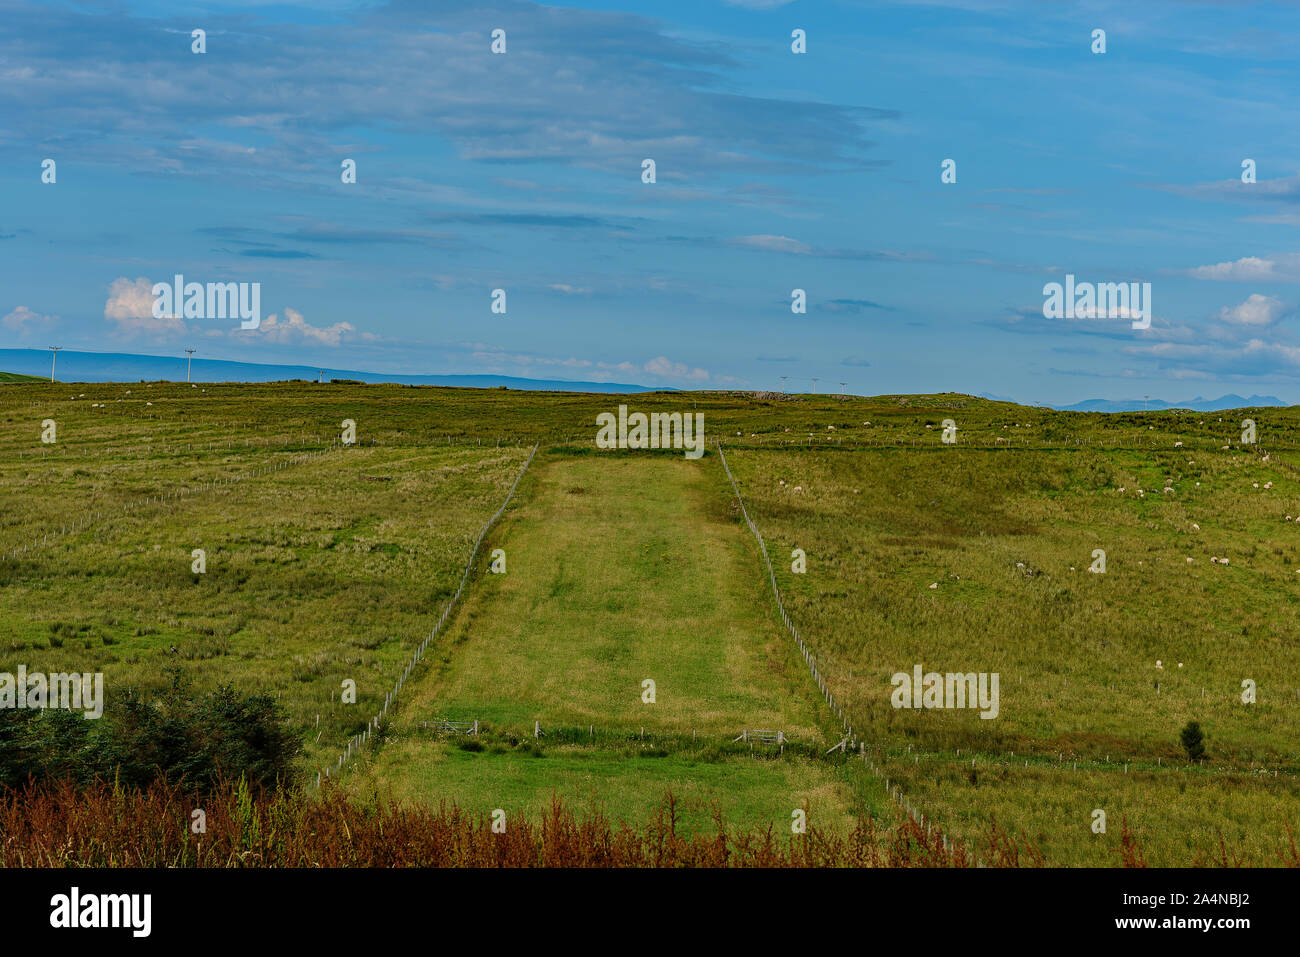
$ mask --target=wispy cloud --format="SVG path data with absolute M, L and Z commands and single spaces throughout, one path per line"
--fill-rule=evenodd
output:
M 1267 258 L 1251 256 L 1232 261 L 1200 266 L 1187 270 L 1186 274 L 1195 279 L 1234 282 L 1254 282 L 1261 281 L 1300 282 L 1300 253 L 1277 254 Z

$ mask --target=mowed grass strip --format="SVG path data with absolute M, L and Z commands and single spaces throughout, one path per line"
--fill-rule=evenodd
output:
M 804 808 L 810 827 L 841 834 L 852 828 L 858 804 L 855 794 L 871 788 L 858 761 L 825 761 L 804 756 L 756 757 L 719 754 L 714 747 L 665 752 L 652 746 L 639 755 L 623 749 L 570 745 L 489 743 L 482 751 L 465 751 L 455 742 L 408 734 L 389 740 L 373 761 L 361 764 L 361 776 L 348 779 L 359 793 L 375 789 L 404 803 L 452 803 L 485 817 L 498 808 L 507 812 L 507 824 L 520 816 L 536 821 L 557 796 L 574 811 L 598 810 L 612 820 L 639 826 L 653 820 L 669 793 L 678 801 L 678 830 L 690 833 L 708 833 L 714 830 L 715 813 L 731 831 L 770 827 L 779 841 L 791 834 L 792 811 Z M 887 824 L 892 820 L 885 795 L 876 792 L 865 799 L 872 812 Z
M 799 741 L 821 740 L 816 703 L 801 662 L 775 617 L 756 558 L 735 524 L 729 521 L 716 460 L 693 462 L 671 455 L 610 456 L 537 461 L 520 507 L 487 545 L 506 552 L 507 573 L 481 575 L 442 647 L 430 656 L 432 667 L 415 686 L 402 712 L 405 721 L 463 717 L 531 731 L 533 724 L 629 728 L 735 737 L 743 728 L 780 729 Z M 643 703 L 643 681 L 655 682 L 655 703 Z
M 861 806 L 888 814 L 886 800 L 855 759 L 825 758 L 827 713 L 774 613 L 756 551 L 728 512 L 731 499 L 716 459 L 691 462 L 668 454 L 538 459 L 521 489 L 520 505 L 486 544 L 489 553 L 457 619 L 410 684 L 381 750 L 360 764 L 353 785 L 427 803 L 446 801 L 486 814 L 495 808 L 535 817 L 557 796 L 573 807 L 598 807 L 613 819 L 642 824 L 655 815 L 670 791 L 679 801 L 679 825 L 684 831 L 709 831 L 717 813 L 728 827 L 769 826 L 787 834 L 793 810 L 806 807 L 812 826 L 843 833 Z M 743 728 L 781 729 L 797 744 L 783 755 L 736 753 L 724 745 Z M 481 721 L 484 738 L 436 738 L 419 724 L 436 718 Z M 486 567 L 493 547 L 506 551 L 506 574 L 491 574 Z M 655 704 L 643 703 L 643 680 L 655 681 Z M 531 737 L 535 720 L 556 737 Z

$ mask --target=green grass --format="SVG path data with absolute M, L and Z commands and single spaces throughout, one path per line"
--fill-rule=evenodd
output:
M 879 750 L 885 770 L 943 821 L 972 839 L 994 814 L 1005 828 L 1030 835 L 1055 862 L 1105 863 L 1112 845 L 1089 831 L 1091 810 L 1106 809 L 1113 827 L 1126 814 L 1153 863 L 1183 863 L 1212 848 L 1220 826 L 1231 849 L 1258 863 L 1270 859 L 1299 811 L 1295 730 L 1300 724 L 1300 650 L 1290 638 L 1300 625 L 1299 483 L 1277 457 L 1239 451 L 1097 451 L 1078 448 L 1016 452 L 936 447 L 855 452 L 738 449 L 728 456 L 750 511 L 766 537 L 789 608 L 804 635 L 821 652 L 822 668 L 860 736 Z M 927 671 L 1000 673 L 1000 714 L 985 721 L 974 711 L 893 709 L 890 676 L 919 664 Z M 1205 767 L 1189 768 L 1177 735 L 1188 719 L 1201 721 L 1212 759 Z M 792 575 L 788 555 L 795 546 L 808 552 L 808 573 Z M 1258 684 L 1258 703 L 1241 702 L 1242 680 Z M 1088 572 L 1096 548 L 1106 551 L 1106 574 Z
M 526 450 L 456 446 L 425 449 L 350 448 L 231 486 L 115 518 L 0 567 L 0 670 L 103 671 L 110 697 L 136 685 L 147 692 L 165 686 L 169 667 L 181 666 L 202 689 L 227 681 L 243 692 L 268 691 L 278 694 L 293 720 L 308 729 L 309 755 L 327 762 L 376 709 L 414 645 L 426 635 L 457 584 L 477 531 L 500 504 L 527 454 Z M 358 705 L 338 702 L 343 679 L 357 682 Z M 196 547 L 207 550 L 207 573 L 193 574 L 191 553 Z
M 857 399 L 730 392 L 616 396 L 359 385 L 0 382 L 0 555 L 95 512 L 113 517 L 0 566 L 0 669 L 105 670 L 109 689 L 159 687 L 177 662 L 201 681 L 277 692 L 309 743 L 306 776 L 367 720 L 452 591 L 477 530 L 500 503 L 534 441 L 543 447 L 504 521 L 490 537 L 460 613 L 406 686 L 382 748 L 361 758 L 353 781 L 417 799 L 526 810 L 548 804 L 552 791 L 640 821 L 671 787 L 702 821 L 715 800 L 734 821 L 785 821 L 806 796 L 829 821 L 885 806 L 859 764 L 818 757 L 838 736 L 774 612 L 762 565 L 715 458 L 595 451 L 595 415 L 626 403 L 641 411 L 702 411 L 709 439 L 721 438 L 750 510 L 766 537 L 786 602 L 861 737 L 893 781 L 955 833 L 973 842 L 992 820 L 1039 845 L 1052 863 L 1112 863 L 1125 816 L 1152 864 L 1217 859 L 1218 837 L 1247 863 L 1274 863 L 1286 824 L 1300 825 L 1299 728 L 1300 410 L 1064 414 L 951 394 Z M 992 722 L 970 713 L 893 710 L 888 677 L 919 662 L 930 670 L 999 671 L 1002 713 Z M 774 761 L 728 753 L 723 743 L 745 727 L 783 727 L 796 743 Z M 480 717 L 487 751 L 468 753 L 417 728 L 428 717 Z M 362 445 L 213 489 L 208 484 L 329 448 L 349 417 Z M 1205 729 L 1209 762 L 1189 768 L 1177 732 L 1191 718 Z M 554 732 L 539 758 L 523 754 L 535 719 Z M 336 702 L 342 677 L 358 679 L 361 703 L 345 709 Z M 209 573 L 198 579 L 188 572 L 191 547 L 208 548 Z M 118 514 L 130 502 L 183 490 L 185 498 Z M 508 574 L 487 574 L 487 551 L 506 548 Z M 1260 450 L 1240 443 L 1244 417 L 1258 422 Z M 958 422 L 958 446 L 940 443 L 942 419 Z M 1109 834 L 1091 834 L 1091 811 L 1107 810 Z M 790 573 L 794 547 L 808 552 L 807 575 Z M 1088 573 L 1094 548 L 1106 550 L 1107 574 Z M 1258 683 L 1258 704 L 1240 702 L 1242 679 Z M 657 681 L 657 704 L 641 704 L 643 679 Z M 57 421 L 58 442 L 39 442 L 44 419 Z
M 362 777 L 365 787 L 374 787 L 401 800 L 436 805 L 442 800 L 485 815 L 497 808 L 535 818 L 558 795 L 575 811 L 597 808 L 613 820 L 636 825 L 650 821 L 670 792 L 680 803 L 682 832 L 711 833 L 716 811 L 729 828 L 744 829 L 772 826 L 777 835 L 788 834 L 793 810 L 806 809 L 808 822 L 823 831 L 843 833 L 851 827 L 856 806 L 851 796 L 865 785 L 857 765 L 835 764 L 807 756 L 761 758 L 686 748 L 667 752 L 650 745 L 644 752 L 575 745 L 541 744 L 536 753 L 497 745 L 475 752 L 413 734 L 386 742 L 373 772 Z M 889 813 L 878 792 L 873 803 L 877 813 Z
M 815 700 L 790 641 L 772 616 L 743 538 L 723 514 L 715 466 L 664 456 L 539 461 L 521 489 L 522 503 L 486 545 L 506 551 L 507 574 L 482 576 L 439 652 L 430 654 L 433 672 L 406 696 L 405 712 L 430 717 L 472 717 L 531 731 L 533 722 L 660 730 L 696 729 L 714 736 L 736 735 L 744 728 L 781 728 L 794 738 L 818 737 Z M 655 681 L 655 704 L 642 702 L 644 680 Z
M 822 822 L 840 830 L 855 799 L 821 755 L 828 743 L 820 725 L 828 718 L 789 639 L 775 618 L 747 540 L 728 516 L 716 461 L 689 462 L 679 455 L 611 456 L 540 460 L 521 488 L 522 503 L 486 545 L 505 550 L 507 572 L 480 576 L 460 615 L 407 689 L 391 732 L 400 739 L 380 750 L 367 783 L 431 801 L 485 799 L 537 810 L 555 793 L 585 801 L 601 798 L 609 815 L 643 821 L 668 789 L 690 805 L 695 823 L 707 821 L 710 802 L 717 802 L 728 822 L 788 823 L 790 813 L 804 798 L 816 802 Z M 428 738 L 418 723 L 438 718 L 479 721 L 493 732 L 531 741 L 535 721 L 552 735 L 572 727 L 558 754 L 544 737 L 542 759 L 465 752 Z M 782 729 L 793 744 L 786 755 L 764 762 L 716 750 L 747 728 Z M 651 751 L 615 748 L 609 739 L 619 733 L 649 736 Z M 643 681 L 655 682 L 655 703 L 643 701 Z

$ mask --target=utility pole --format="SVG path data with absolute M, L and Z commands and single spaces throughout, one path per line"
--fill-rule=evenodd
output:
M 788 376 L 780 376 L 782 383 L 783 383 L 782 392 L 784 395 L 786 392 L 786 381 L 788 378 Z
M 318 370 L 318 384 L 323 383 L 323 378 L 324 370 Z
M 818 381 L 818 377 L 812 377 L 812 393 L 816 395 L 816 389 L 815 389 L 817 381 Z
M 191 380 L 190 372 L 192 360 L 192 356 L 196 350 L 191 348 L 184 349 L 188 354 L 187 363 L 187 382 L 188 384 Z
M 55 380 L 55 365 L 57 356 L 57 352 L 63 347 L 49 347 L 52 352 L 51 379 L 52 384 Z
M 840 396 L 842 399 L 845 398 L 845 388 L 847 384 L 846 382 L 840 382 L 841 388 L 841 392 Z
M 1149 395 L 1144 395 L 1144 412 L 1146 412 L 1148 405 Z

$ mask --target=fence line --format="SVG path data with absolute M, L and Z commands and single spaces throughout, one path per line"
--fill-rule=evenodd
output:
M 487 521 L 476 539 L 457 590 L 447 602 L 438 621 L 428 636 L 424 638 L 415 650 L 412 657 L 396 680 L 392 690 L 386 693 L 383 706 L 368 722 L 366 730 L 350 737 L 342 753 L 332 766 L 323 772 L 324 777 L 329 777 L 332 771 L 341 771 L 354 754 L 371 739 L 372 733 L 380 727 L 381 720 L 386 717 L 409 676 L 421 660 L 429 644 L 435 639 L 451 616 L 467 585 L 483 540 L 507 508 L 519 484 L 537 453 L 540 443 L 536 443 L 533 447 L 501 506 Z M 316 783 L 321 784 L 322 773 L 318 772 Z
M 743 517 L 758 543 L 782 620 L 797 644 L 814 680 L 832 711 L 839 718 L 846 735 L 843 743 L 858 750 L 864 764 L 884 785 L 891 798 L 929 835 L 937 830 L 931 818 L 886 777 L 867 754 L 864 743 L 858 740 L 852 726 L 838 704 L 818 668 L 816 655 L 800 635 L 784 605 L 762 535 L 749 515 L 739 491 L 738 485 L 728 465 L 720 442 L 715 442 L 720 460 L 733 489 Z M 941 835 L 946 849 L 951 851 L 952 845 L 947 835 Z

